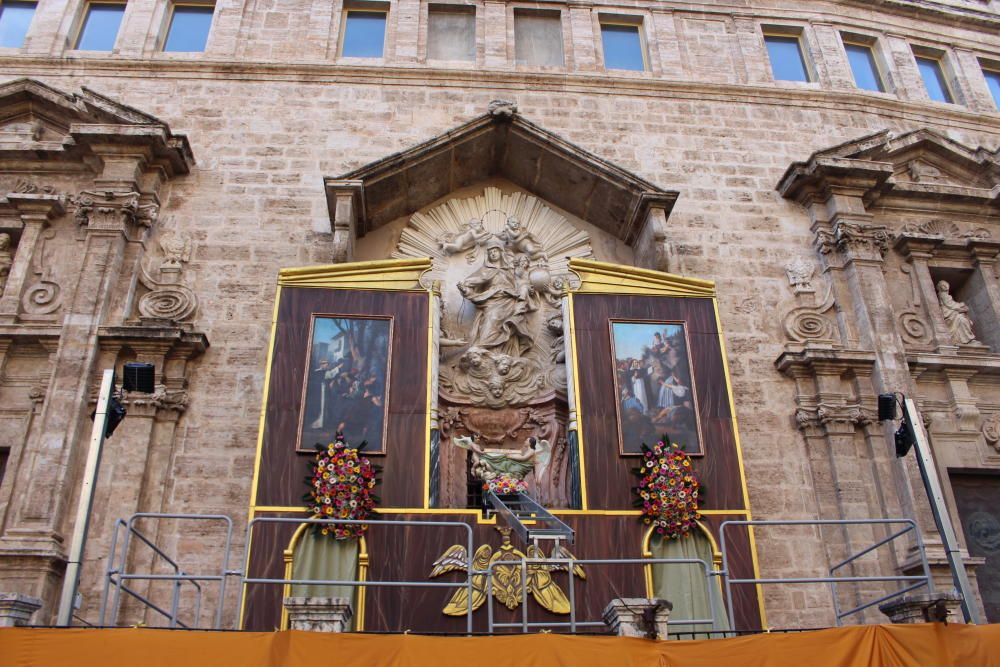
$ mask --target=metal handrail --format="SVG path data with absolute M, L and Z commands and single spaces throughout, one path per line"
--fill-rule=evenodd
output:
M 933 592 L 933 584 L 924 546 L 916 524 L 912 519 L 845 519 L 831 520 L 729 520 L 720 524 L 720 544 L 722 556 L 722 575 L 724 579 L 727 602 L 727 610 L 731 627 L 735 627 L 732 584 L 780 584 L 829 583 L 838 627 L 843 618 L 890 599 L 901 596 L 910 591 L 925 585 Z M 909 527 L 858 552 L 830 568 L 828 577 L 748 578 L 732 578 L 729 566 L 726 537 L 726 529 L 732 526 L 813 526 L 836 525 L 894 525 L 904 524 Z M 924 574 L 920 576 L 855 576 L 841 577 L 833 576 L 835 571 L 872 551 L 911 531 L 914 535 Z M 841 612 L 836 589 L 837 583 L 884 582 L 890 581 L 907 582 L 919 582 L 891 593 L 876 600 L 854 608 L 846 612 Z
M 574 566 L 579 565 L 629 565 L 636 564 L 644 566 L 656 564 L 677 565 L 691 565 L 700 564 L 704 570 L 710 608 L 711 619 L 669 619 L 668 624 L 685 625 L 716 624 L 718 615 L 715 598 L 711 590 L 711 577 L 723 575 L 721 571 L 711 569 L 705 560 L 694 558 L 638 558 L 616 559 L 540 558 L 525 558 L 514 560 L 492 562 L 485 570 L 476 570 L 475 575 L 486 575 L 486 601 L 488 605 L 488 627 L 491 634 L 498 628 L 520 627 L 525 634 L 532 628 L 568 627 L 571 633 L 575 633 L 578 627 L 606 626 L 604 621 L 578 621 L 576 618 Z M 529 622 L 527 610 L 527 566 L 532 565 L 550 565 L 563 564 L 567 565 L 570 609 L 570 620 L 566 622 Z M 520 623 L 499 623 L 494 621 L 493 598 L 493 570 L 498 566 L 517 566 L 521 567 L 521 613 L 522 619 Z
M 198 592 L 195 614 L 196 621 L 200 619 L 202 589 L 199 581 L 219 581 L 219 601 L 216 611 L 214 628 L 221 628 L 222 614 L 225 597 L 226 578 L 230 573 L 228 568 L 231 546 L 233 525 L 230 516 L 218 514 L 156 513 L 140 512 L 131 515 L 127 521 L 118 518 L 115 522 L 100 611 L 100 624 L 105 625 L 110 585 L 114 583 L 115 587 L 112 608 L 112 619 L 117 619 L 120 611 L 121 595 L 123 591 L 143 602 L 146 606 L 166 616 L 170 622 L 170 627 L 176 627 L 178 623 L 179 590 L 183 582 L 190 582 Z M 200 521 L 223 521 L 226 525 L 226 538 L 223 550 L 222 569 L 218 575 L 190 575 L 182 571 L 179 564 L 138 530 L 134 524 L 138 519 L 164 519 Z M 150 547 L 156 555 L 168 562 L 174 568 L 174 574 L 160 575 L 150 574 L 146 575 L 127 573 L 128 552 L 132 535 Z M 128 588 L 124 582 L 132 579 L 153 581 L 164 580 L 175 581 L 171 604 L 171 611 L 167 613 L 143 596 Z M 118 531 L 121 526 L 125 526 L 120 567 L 116 567 Z
M 473 624 L 471 603 L 473 590 L 473 529 L 468 523 L 457 521 L 383 520 L 314 519 L 310 518 L 278 517 L 255 517 L 248 522 L 246 534 L 245 549 L 249 554 L 253 527 L 259 523 L 285 523 L 327 525 L 382 525 L 415 526 L 462 527 L 467 532 L 466 565 L 467 578 L 464 583 L 413 581 L 363 581 L 319 580 L 303 580 L 248 577 L 246 572 L 241 573 L 241 586 L 238 609 L 242 609 L 246 593 L 247 584 L 279 584 L 338 585 L 355 587 L 380 586 L 421 587 L 446 587 L 455 588 L 466 587 L 468 592 L 467 633 L 473 633 Z

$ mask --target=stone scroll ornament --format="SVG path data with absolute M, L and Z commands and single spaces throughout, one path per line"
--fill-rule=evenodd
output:
M 700 518 L 699 503 L 702 490 L 690 458 L 678 444 L 671 442 L 668 436 L 664 435 L 661 440 L 651 446 L 642 443 L 642 466 L 633 470 L 640 482 L 632 491 L 638 496 L 633 504 L 641 510 L 641 522 L 652 527 L 656 535 L 666 539 L 688 537 Z
M 356 449 L 348 445 L 342 433 L 338 432 L 334 441 L 325 446 L 317 443 L 315 456 L 309 464 L 310 473 L 305 479 L 309 489 L 303 498 L 314 519 L 332 519 L 367 520 L 380 500 L 374 491 L 381 468 L 361 453 L 367 443 L 363 442 Z M 317 528 L 319 533 L 339 540 L 362 536 L 367 530 L 366 524 L 318 524 Z
M 442 394 L 455 402 L 496 409 L 529 403 L 547 393 L 565 389 L 565 368 L 561 342 L 564 336 L 560 302 L 565 287 L 577 280 L 567 269 L 570 257 L 593 257 L 589 236 L 536 197 L 519 192 L 507 193 L 489 186 L 479 196 L 452 199 L 429 210 L 412 216 L 391 256 L 395 258 L 431 257 L 434 264 L 423 280 L 440 284 L 442 304 L 440 379 Z

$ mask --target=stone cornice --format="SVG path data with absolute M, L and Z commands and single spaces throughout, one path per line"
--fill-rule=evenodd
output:
M 25 75 L 66 76 L 68 62 L 72 62 L 72 71 L 79 77 L 102 76 L 182 76 L 194 79 L 217 76 L 246 81 L 282 80 L 309 83 L 345 83 L 381 85 L 406 84 L 426 87 L 445 86 L 496 92 L 497 86 L 512 91 L 527 91 L 550 86 L 567 93 L 659 95 L 673 99 L 705 101 L 729 101 L 744 104 L 758 104 L 874 113 L 915 125 L 932 125 L 981 132 L 1000 132 L 1000 114 L 975 113 L 956 105 L 946 108 L 939 104 L 907 101 L 883 94 L 870 94 L 848 91 L 748 85 L 719 84 L 678 79 L 640 79 L 599 72 L 522 72 L 509 70 L 447 69 L 417 65 L 365 66 L 321 62 L 293 64 L 223 60 L 166 60 L 94 57 L 76 59 L 13 55 L 2 55 L 0 59 L 0 71 Z

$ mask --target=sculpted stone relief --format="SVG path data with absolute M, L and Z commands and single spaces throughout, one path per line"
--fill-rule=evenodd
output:
M 13 253 L 11 249 L 11 236 L 7 233 L 0 233 L 0 296 L 2 296 L 13 262 Z
M 496 461 L 513 461 L 524 455 L 523 441 L 530 436 L 554 445 L 546 450 L 547 465 L 522 465 L 532 495 L 541 503 L 554 507 L 572 506 L 565 434 L 566 410 L 565 399 L 566 381 L 562 293 L 575 280 L 567 268 L 569 257 L 593 257 L 589 236 L 534 196 L 487 187 L 480 196 L 452 199 L 426 212 L 413 215 L 403 231 L 393 257 L 432 257 L 434 267 L 424 279 L 440 285 L 442 311 L 439 343 L 440 465 L 434 496 L 435 506 L 464 507 L 470 503 L 469 487 L 482 483 L 483 454 L 460 446 L 469 439 Z
M 432 256 L 435 266 L 429 278 L 442 284 L 442 321 L 440 370 L 441 395 L 454 402 L 496 408 L 529 403 L 565 387 L 561 296 L 564 285 L 572 279 L 566 268 L 569 257 L 592 257 L 589 237 L 533 196 L 517 193 L 506 194 L 491 186 L 478 197 L 451 200 L 423 214 L 415 214 L 401 236 L 394 258 Z

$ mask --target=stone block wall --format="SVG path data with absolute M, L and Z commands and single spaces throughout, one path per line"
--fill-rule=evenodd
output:
M 759 518 L 817 518 L 837 484 L 818 485 L 811 450 L 796 425 L 796 385 L 773 366 L 787 342 L 777 314 L 794 305 L 784 267 L 794 256 L 815 257 L 814 236 L 807 211 L 775 188 L 788 166 L 822 149 L 883 130 L 900 133 L 929 127 L 962 144 L 995 152 L 1000 146 L 1000 119 L 977 68 L 979 56 L 999 56 L 996 4 L 975 3 L 978 20 L 942 13 L 860 9 L 852 3 L 779 3 L 734 14 L 720 2 L 696 10 L 667 3 L 625 3 L 614 11 L 642 13 L 649 38 L 651 73 L 604 73 L 594 7 L 564 6 L 568 66 L 562 71 L 529 72 L 513 65 L 511 4 L 487 1 L 476 8 L 481 26 L 476 69 L 426 67 L 419 44 L 427 6 L 412 0 L 393 1 L 383 62 L 359 63 L 336 58 L 341 3 L 220 1 L 206 54 L 187 56 L 155 52 L 163 3 L 129 3 L 117 53 L 103 56 L 65 52 L 73 3 L 41 3 L 25 49 L 0 52 L 0 82 L 29 76 L 67 93 L 87 88 L 159 118 L 190 141 L 197 164 L 162 187 L 159 225 L 189 235 L 193 245 L 185 276 L 200 301 L 195 323 L 212 344 L 187 370 L 188 405 L 177 422 L 163 480 L 163 511 L 231 514 L 238 527 L 246 518 L 277 272 L 280 268 L 329 262 L 332 238 L 323 181 L 440 134 L 484 112 L 493 98 L 515 100 L 524 117 L 588 151 L 680 195 L 666 226 L 679 274 L 716 280 L 754 515 Z M 808 85 L 772 82 L 760 31 L 761 22 L 801 25 L 820 79 Z M 836 33 L 842 29 L 878 35 L 887 52 L 894 94 L 856 92 Z M 949 47 L 963 92 L 962 105 L 933 104 L 924 99 L 908 44 L 933 40 Z M 761 534 L 756 544 L 768 577 L 825 571 L 830 554 L 805 530 L 795 540 Z M 774 626 L 827 626 L 833 621 L 825 587 L 766 590 L 769 623 Z M 83 577 L 83 617 L 95 621 L 111 523 L 126 505 L 110 490 L 95 522 Z M 192 568 L 214 569 L 221 557 L 217 532 L 168 525 L 158 533 L 168 552 L 182 553 Z M 17 363 L 36 370 L 45 358 L 41 350 L 23 348 L 0 381 L 17 405 L 28 406 L 27 383 L 17 381 Z M 861 494 L 849 502 L 848 514 L 882 515 L 877 499 Z M 992 381 L 975 387 L 975 401 L 1000 409 L 1000 392 Z M 20 473 L 12 456 L 0 495 L 4 499 Z M 125 448 L 105 460 L 102 477 L 129 459 Z M 960 458 L 953 464 L 984 468 L 998 464 Z M 10 589 L 5 563 L 0 560 L 0 590 Z M 70 235 L 58 240 L 70 255 L 76 241 Z M 0 444 L 20 448 L 13 430 Z M 230 599 L 225 623 L 236 622 Z

